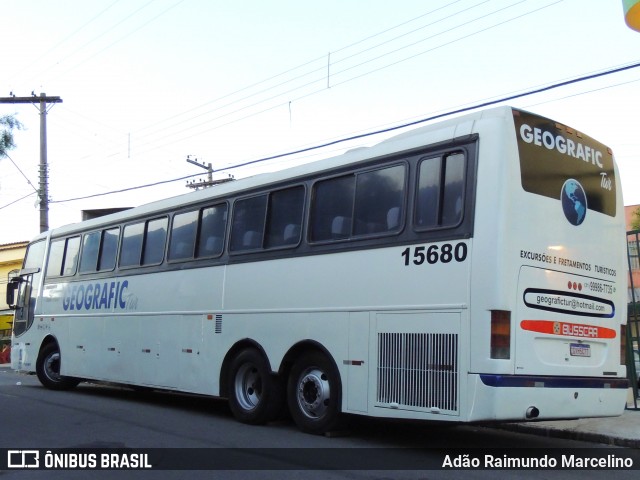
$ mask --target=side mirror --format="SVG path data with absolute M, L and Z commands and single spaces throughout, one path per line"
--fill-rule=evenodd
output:
M 16 295 L 20 285 L 25 280 L 21 277 L 14 277 L 8 282 L 6 292 L 6 302 L 10 310 L 17 310 Z

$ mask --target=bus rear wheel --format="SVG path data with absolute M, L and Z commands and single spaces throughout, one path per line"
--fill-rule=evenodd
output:
M 53 390 L 67 390 L 76 387 L 81 381 L 76 378 L 63 376 L 60 374 L 61 356 L 59 348 L 56 343 L 48 343 L 41 349 L 36 362 L 36 370 L 37 376 L 42 385 Z
M 263 424 L 276 419 L 282 410 L 284 402 L 283 395 L 283 390 L 280 379 L 270 371 L 269 365 L 262 354 L 255 349 L 251 348 L 242 351 L 234 358 L 230 366 L 228 379 L 229 391 L 229 406 L 235 418 L 241 422 L 254 425 Z
M 339 374 L 333 362 L 320 352 L 310 352 L 301 356 L 294 364 L 290 373 L 287 391 L 287 400 L 291 416 L 299 428 L 305 432 L 315 434 L 322 434 L 341 427 L 343 418 L 340 411 L 341 397 L 341 387 Z

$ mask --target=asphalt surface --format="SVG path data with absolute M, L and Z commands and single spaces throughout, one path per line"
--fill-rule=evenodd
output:
M 502 423 L 491 425 L 497 428 L 531 434 L 557 438 L 563 438 L 629 448 L 640 448 L 640 398 L 634 403 L 631 388 L 626 408 L 621 416 L 598 418 L 586 418 L 574 420 L 535 421 Z M 0 364 L 0 368 L 10 368 L 9 364 Z

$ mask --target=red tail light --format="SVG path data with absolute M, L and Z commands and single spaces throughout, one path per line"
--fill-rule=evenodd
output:
M 511 330 L 511 311 L 491 310 L 491 334 L 490 357 L 494 359 L 510 359 Z

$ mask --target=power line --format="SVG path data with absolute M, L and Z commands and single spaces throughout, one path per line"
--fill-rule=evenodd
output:
M 389 67 L 431 52 L 438 49 L 466 39 L 536 12 L 562 2 L 564 0 L 557 0 L 556 2 L 508 19 L 484 28 L 429 49 L 391 63 L 348 79 L 339 83 L 332 85 L 335 86 L 340 85 Z M 431 39 L 443 34 L 468 25 L 470 23 L 478 21 L 504 11 L 527 0 L 522 0 L 519 2 L 478 17 L 467 23 L 458 25 L 447 30 L 416 41 L 412 43 L 367 60 L 334 73 L 335 76 L 362 66 L 369 63 Z
M 199 118 L 208 116 L 239 104 L 236 109 L 221 113 L 213 118 L 206 119 L 198 124 L 186 126 L 181 129 L 175 129 L 175 124 L 136 136 L 134 131 L 134 145 L 136 154 L 149 152 L 172 144 L 177 140 L 182 141 L 220 128 L 282 106 L 320 93 L 326 90 L 324 86 L 309 92 L 303 93 L 295 98 L 288 98 L 283 102 L 255 111 L 250 111 L 255 107 L 309 87 L 325 78 L 325 65 L 298 75 L 226 103 L 215 108 L 188 118 L 183 122 L 192 122 Z M 200 105 L 144 128 L 140 131 L 171 121 L 207 106 L 213 104 L 300 69 L 326 58 L 322 56 L 287 71 Z M 447 30 L 398 48 L 373 58 L 331 74 L 332 77 L 360 67 L 371 62 L 413 46 L 417 44 L 484 18 L 522 3 L 518 2 L 508 6 L 452 27 Z M 344 58 L 333 61 L 334 65 L 356 57 L 374 49 L 378 49 L 407 35 L 463 13 L 483 3 L 481 2 L 423 26 L 391 38 L 372 47 L 366 48 Z M 424 54 L 502 24 L 532 13 L 527 13 L 481 30 L 472 34 L 377 68 L 333 84 L 335 86 L 346 83 Z M 438 11 L 456 4 L 459 0 L 433 10 L 334 51 L 333 53 L 344 51 L 371 39 L 433 14 Z M 277 92 L 266 98 L 260 98 L 247 105 L 239 105 L 252 98 L 262 96 L 271 91 L 287 85 L 319 72 L 321 76 L 316 77 L 302 84 L 295 85 L 291 88 Z M 137 139 L 159 135 L 170 127 L 171 132 L 160 139 L 153 139 L 137 144 Z M 221 123 L 216 121 L 231 117 L 249 109 L 249 114 Z M 199 127 L 205 127 L 213 123 L 215 124 L 196 132 L 192 131 Z M 167 143 L 167 136 L 174 139 Z
M 358 139 L 389 132 L 417 125 L 445 117 L 470 111 L 510 101 L 516 99 L 548 91 L 565 86 L 605 76 L 640 67 L 640 62 L 606 71 L 588 75 L 557 83 L 536 89 L 508 96 L 485 102 L 435 115 L 399 125 L 335 140 L 323 144 L 305 148 L 294 151 L 262 158 L 250 161 L 218 170 L 223 171 L 230 170 L 266 161 L 285 157 L 318 149 Z
M 119 21 L 101 33 L 95 36 L 91 40 L 84 42 L 81 46 L 65 56 L 61 59 L 57 60 L 56 63 L 42 71 L 37 75 L 40 76 L 47 72 L 56 66 L 64 62 L 86 48 L 86 47 L 99 39 L 110 32 L 123 23 L 154 2 L 154 0 L 149 0 L 149 1 L 128 15 L 123 19 Z
M 640 67 L 640 62 L 575 78 L 519 93 L 514 94 L 488 101 L 434 115 L 417 120 L 386 128 L 342 138 L 321 144 L 284 153 L 260 158 L 219 169 L 218 172 L 231 170 L 272 160 L 320 149 L 350 141 L 390 132 L 417 125 L 449 116 L 463 113 L 482 108 L 541 93 L 577 83 L 586 81 Z M 61 203 L 130 191 L 187 179 L 202 174 L 195 174 L 187 176 L 119 190 L 69 199 L 54 201 L 50 203 Z
M 186 123 L 211 114 L 253 98 L 302 79 L 313 74 L 320 74 L 305 83 L 298 85 L 265 98 L 260 99 L 251 104 L 242 106 L 234 110 L 227 112 L 195 125 L 197 127 L 208 124 L 216 120 L 233 115 L 239 112 L 286 95 L 309 86 L 315 83 L 322 82 L 325 78 L 326 65 L 323 65 L 290 78 L 276 84 L 248 94 L 240 98 L 233 100 L 202 113 L 198 114 L 187 119 Z M 156 123 L 156 125 L 172 121 L 186 114 L 197 110 L 208 105 L 214 104 L 238 94 L 268 82 L 284 75 L 295 71 L 319 61 L 324 61 L 326 57 L 322 56 L 264 80 L 222 96 L 216 99 L 178 114 Z M 342 59 L 331 62 L 334 65 L 358 56 L 371 50 L 397 40 L 409 34 L 460 14 L 465 13 L 470 9 L 481 4 L 476 4 L 469 8 L 454 13 L 422 27 L 400 35 L 376 45 L 357 52 Z M 338 52 L 346 50 L 354 46 L 419 19 L 459 2 L 455 1 L 440 8 L 438 8 L 395 26 L 373 35 L 332 52 L 334 54 Z M 193 126 L 185 128 L 175 131 L 175 123 L 138 136 L 138 138 L 144 138 L 156 135 L 165 130 L 172 129 L 170 136 L 174 137 L 179 134 L 193 129 Z M 327 88 L 324 87 L 309 94 L 304 95 L 293 100 L 307 97 L 325 90 Z M 155 144 L 156 140 L 151 140 L 141 144 L 142 146 Z M 255 113 L 256 115 L 268 110 L 277 107 L 273 106 Z M 143 151 L 144 152 L 160 148 L 166 144 Z M 413 46 L 413 44 L 398 49 L 395 51 Z M 468 24 L 471 22 L 466 22 L 454 28 Z M 146 127 L 139 131 L 143 131 L 151 127 Z M 249 118 L 249 115 L 241 118 L 244 119 Z M 192 138 L 192 134 L 185 138 Z M 224 122 L 223 126 L 229 124 Z M 212 130 L 209 129 L 204 132 Z
M 252 103 L 235 109 L 199 123 L 196 125 L 175 131 L 175 124 L 144 134 L 140 137 L 134 137 L 134 143 L 137 153 L 145 153 L 169 145 L 165 142 L 157 146 L 158 141 L 166 140 L 166 135 L 159 139 L 146 141 L 139 145 L 135 143 L 138 138 L 143 138 L 161 134 L 161 132 L 169 128 L 174 129 L 168 136 L 175 139 L 184 140 L 222 127 L 234 122 L 240 121 L 292 102 L 300 100 L 322 92 L 324 88 L 305 93 L 293 99 L 288 98 L 282 103 L 268 107 L 244 116 L 231 122 L 225 122 L 185 136 L 179 136 L 187 132 L 191 132 L 195 128 L 206 126 L 220 120 L 255 107 L 263 103 L 270 102 L 293 92 L 302 90 L 324 79 L 325 65 L 306 72 L 272 86 L 267 87 L 257 92 L 251 93 L 239 99 L 231 101 L 212 110 L 188 118 L 184 122 L 191 122 L 197 119 L 234 106 L 251 98 L 264 94 L 318 72 L 323 72 L 321 77 L 315 78 L 301 85 L 298 85 Z M 344 58 L 335 60 L 331 63 L 335 65 L 386 45 L 410 34 L 444 20 L 454 17 L 480 5 L 485 2 L 481 2 L 423 26 L 401 34 L 372 47 L 366 48 Z M 462 0 L 456 0 L 387 29 L 364 38 L 332 52 L 333 54 L 347 50 L 355 46 L 426 17 L 430 17 L 437 12 L 452 6 Z M 323 56 L 282 73 L 265 80 L 223 96 L 217 99 L 168 118 L 152 125 L 157 125 L 170 121 L 206 106 L 232 96 L 306 66 L 327 58 Z M 332 78 L 383 57 L 415 45 L 415 44 L 446 32 L 446 31 L 401 47 L 369 60 L 333 73 Z M 444 44 L 431 49 L 341 81 L 332 85 L 336 86 L 362 77 L 384 69 L 446 45 Z M 80 48 L 63 58 L 63 61 L 74 55 L 88 45 L 112 30 L 148 6 L 150 2 L 148 2 L 105 31 L 92 39 Z M 181 3 L 181 1 L 172 5 L 135 30 L 136 31 Z M 488 16 L 484 15 L 470 21 L 454 26 L 447 31 L 455 29 Z M 104 49 L 83 60 L 81 63 L 100 54 Z M 116 43 L 127 37 L 134 32 L 129 32 L 126 36 L 118 39 Z M 505 8 L 509 8 L 522 2 L 517 2 Z M 151 127 L 144 127 L 142 131 Z M 532 12 L 523 14 L 527 15 Z
M 8 207 L 25 199 L 35 194 L 37 194 L 37 192 L 32 192 L 22 197 L 7 204 L 0 207 L 0 210 Z
M 131 187 L 124 188 L 119 190 L 94 194 L 90 195 L 67 199 L 61 200 L 53 200 L 49 203 L 62 203 L 74 201 L 103 196 L 135 190 L 156 186 L 163 184 L 170 183 L 183 180 L 202 175 L 202 173 L 197 173 L 177 178 L 166 180 L 158 181 L 153 183 Z
M 11 162 L 23 177 L 27 182 L 33 189 L 36 194 L 39 191 L 35 188 L 30 180 L 20 168 L 7 152 L 4 152 L 4 156 L 10 160 Z
M 140 132 L 163 123 L 175 121 L 177 118 L 240 93 L 253 88 L 317 62 L 325 60 L 326 56 L 322 55 L 282 72 L 224 95 L 217 98 L 164 119 L 142 128 L 138 131 Z M 450 3 L 415 17 L 389 28 L 371 35 L 345 46 L 331 52 L 333 54 L 349 49 L 366 41 L 430 15 L 463 0 L 455 0 Z M 256 93 L 261 93 L 317 72 L 326 70 L 324 65 L 319 67 Z M 235 101 L 237 102 L 256 95 L 255 93 Z M 210 112 L 206 112 L 191 118 L 197 118 Z M 156 131 L 161 131 L 174 126 L 172 125 Z M 153 134 L 157 132 L 153 132 L 141 136 L 145 137 Z M 390 40 L 391 41 L 401 37 L 401 35 Z M 459 14 L 463 12 L 456 12 L 454 15 Z
M 317 72 L 323 72 L 321 76 L 316 77 L 302 84 L 258 100 L 252 103 L 221 114 L 208 120 L 176 130 L 174 125 L 143 135 L 142 138 L 158 134 L 162 131 L 170 128 L 174 129 L 168 136 L 174 138 L 184 133 L 238 113 L 303 89 L 317 83 L 323 86 L 294 98 L 288 98 L 280 103 L 234 120 L 210 127 L 177 139 L 183 140 L 209 132 L 238 121 L 243 120 L 262 113 L 317 94 L 326 91 L 326 87 L 323 81 L 325 77 L 326 65 L 275 85 L 250 94 L 190 118 L 186 121 L 191 121 L 219 111 L 297 80 Z M 559 3 L 564 0 L 559 0 L 555 2 L 511 18 L 410 56 L 333 84 L 333 87 L 355 80 L 454 43 L 531 14 Z M 483 15 L 472 20 L 404 46 L 331 74 L 333 77 L 389 55 L 393 54 L 422 42 L 498 13 L 521 3 L 516 3 Z M 150 140 L 137 146 L 137 148 L 149 146 L 151 148 L 137 150 L 139 154 L 155 150 L 174 143 L 174 141 L 157 144 L 157 140 Z M 352 58 L 371 49 L 366 49 L 346 58 Z M 374 48 L 378 48 L 388 42 L 383 42 Z M 446 18 L 449 18 L 463 12 L 459 12 Z M 331 63 L 336 64 L 342 60 Z M 163 139 L 167 138 L 166 134 Z
M 470 10 L 480 6 L 488 2 L 490 0 L 485 0 L 481 2 L 454 13 L 425 25 L 423 25 L 413 30 L 404 33 L 368 48 L 360 51 L 336 61 L 331 64 L 335 65 L 372 50 L 376 49 L 394 41 L 412 34 L 429 27 L 431 27 L 439 23 L 454 17 L 462 13 L 466 13 Z M 519 2 L 487 14 L 476 18 L 468 22 L 462 23 L 446 30 L 427 37 L 382 55 L 374 58 L 374 60 L 384 56 L 414 45 L 421 42 L 429 40 L 435 37 L 467 25 L 480 19 L 484 18 L 522 3 L 527 0 L 520 0 Z M 356 64 L 353 68 L 360 66 L 362 64 Z
M 90 60 L 101 54 L 105 51 L 111 48 L 118 43 L 124 40 L 145 27 L 154 21 L 158 18 L 185 1 L 186 0 L 179 0 L 178 2 L 168 7 L 164 10 L 133 30 L 129 32 L 125 35 L 117 39 L 100 50 L 94 54 L 86 58 L 75 65 L 66 71 L 65 73 L 68 73 Z
M 105 30 L 90 39 L 74 50 L 36 74 L 31 77 L 41 77 L 49 71 L 62 64 L 71 58 L 76 56 L 90 45 L 99 40 L 135 16 L 157 0 L 150 0 L 110 26 Z M 186 0 L 178 0 L 177 2 L 169 6 L 137 27 L 119 37 L 111 43 L 97 51 L 95 51 L 74 65 L 59 73 L 58 77 L 69 73 L 81 65 L 101 54 L 105 51 L 111 48 L 116 44 L 132 35 L 148 25 L 169 11 L 185 1 Z M 114 5 L 121 0 L 117 0 L 111 4 L 74 32 L 66 37 L 47 51 L 50 52 L 61 46 L 70 38 L 74 36 L 88 25 L 101 16 Z M 38 61 L 35 60 L 21 71 L 23 71 Z M 45 55 L 40 55 L 39 59 Z
M 37 63 L 42 59 L 46 57 L 62 45 L 68 40 L 76 35 L 90 24 L 101 16 L 110 9 L 121 0 L 116 0 L 85 23 L 80 27 L 43 53 L 30 63 L 21 69 L 15 76 L 19 75 L 24 71 L 28 69 L 33 65 Z

